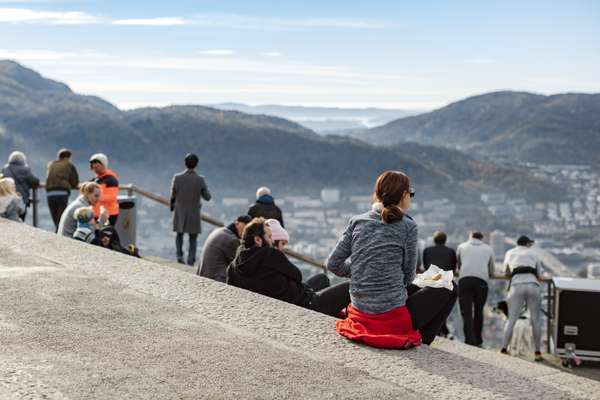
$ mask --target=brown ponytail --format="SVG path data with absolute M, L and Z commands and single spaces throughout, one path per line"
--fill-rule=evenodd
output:
M 373 196 L 375 201 L 382 203 L 383 207 L 381 214 L 382 220 L 386 223 L 392 223 L 401 220 L 404 215 L 403 211 L 397 206 L 400 202 L 405 194 L 409 191 L 410 185 L 410 178 L 405 174 L 398 171 L 386 171 L 379 176 L 376 182 Z

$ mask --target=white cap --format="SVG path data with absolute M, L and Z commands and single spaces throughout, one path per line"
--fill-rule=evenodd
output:
M 97 153 L 92 156 L 89 161 L 91 162 L 96 161 L 100 162 L 104 167 L 108 167 L 108 158 L 105 154 L 101 153 Z
M 258 199 L 264 195 L 271 195 L 271 192 L 269 188 L 267 187 L 261 187 L 257 190 L 256 194 L 256 198 Z

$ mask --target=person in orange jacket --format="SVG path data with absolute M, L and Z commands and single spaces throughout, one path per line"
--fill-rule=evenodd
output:
M 109 216 L 109 223 L 111 226 L 115 226 L 119 215 L 119 206 L 117 197 L 119 193 L 119 179 L 115 172 L 108 168 L 108 158 L 105 154 L 99 153 L 93 155 L 90 159 L 90 168 L 97 176 L 92 180 L 101 186 L 101 197 L 99 202 L 94 207 L 94 213 L 97 219 L 100 215 L 102 206 L 105 208 Z

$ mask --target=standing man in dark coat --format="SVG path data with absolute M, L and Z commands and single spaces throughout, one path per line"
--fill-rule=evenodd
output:
M 175 175 L 172 182 L 171 193 L 171 209 L 174 213 L 173 218 L 173 230 L 177 233 L 176 240 L 177 259 L 179 263 L 184 263 L 183 244 L 184 233 L 189 234 L 189 249 L 188 253 L 187 264 L 191 266 L 195 264 L 198 234 L 201 234 L 201 221 L 200 217 L 201 207 L 201 198 L 210 202 L 211 196 L 204 177 L 197 174 L 195 170 L 199 161 L 198 157 L 194 154 L 186 154 L 185 160 L 186 170 Z
M 425 271 L 433 264 L 446 271 L 452 271 L 455 275 L 457 272 L 457 260 L 456 253 L 453 249 L 446 246 L 447 236 L 444 232 L 437 231 L 433 235 L 434 246 L 431 246 L 425 249 L 423 253 L 423 264 Z M 445 320 L 441 328 L 440 334 L 446 338 L 450 333 Z
M 33 175 L 26 158 L 25 154 L 19 151 L 11 153 L 8 160 L 8 164 L 5 165 L 1 172 L 4 177 L 12 178 L 14 180 L 17 192 L 21 195 L 21 197 L 25 204 L 25 211 L 19 216 L 22 221 L 25 221 L 27 210 L 31 203 L 30 198 L 31 194 L 31 190 L 39 187 L 39 179 Z
M 212 279 L 225 283 L 227 277 L 226 270 L 230 263 L 234 260 L 244 228 L 251 220 L 251 216 L 245 215 L 239 217 L 230 225 L 213 230 L 205 241 L 202 256 L 202 261 L 198 268 L 197 274 Z
M 67 149 L 62 149 L 57 152 L 58 159 L 48 164 L 48 172 L 46 180 L 46 188 L 48 207 L 57 231 L 62 214 L 69 204 L 69 198 L 72 190 L 78 189 L 79 179 L 78 173 L 75 167 L 71 162 L 71 151 Z
M 276 204 L 269 188 L 267 187 L 262 187 L 257 190 L 256 196 L 257 200 L 248 210 L 248 214 L 253 218 L 275 219 L 279 221 L 283 228 L 284 224 L 281 209 Z

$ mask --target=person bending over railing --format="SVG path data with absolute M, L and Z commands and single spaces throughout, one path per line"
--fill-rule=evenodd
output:
M 255 218 L 246 226 L 242 235 L 242 243 L 238 249 L 234 260 L 228 268 L 227 273 L 227 283 L 235 286 L 332 316 L 336 316 L 350 303 L 348 282 L 325 288 L 329 283 L 327 277 L 323 274 L 318 274 L 303 283 L 301 272 L 295 265 L 291 263 L 283 252 L 273 246 L 271 231 L 264 218 Z
M 399 171 L 387 171 L 378 177 L 373 195 L 375 202 L 371 211 L 353 217 L 328 259 L 326 267 L 336 275 L 350 278 L 350 290 L 351 304 L 347 310 L 347 318 L 336 323 L 337 332 L 346 337 L 375 347 L 404 349 L 432 342 L 452 309 L 456 301 L 456 289 L 426 287 L 421 289 L 412 284 L 416 274 L 417 252 L 417 224 L 405 213 L 410 206 L 414 193 L 408 176 Z

